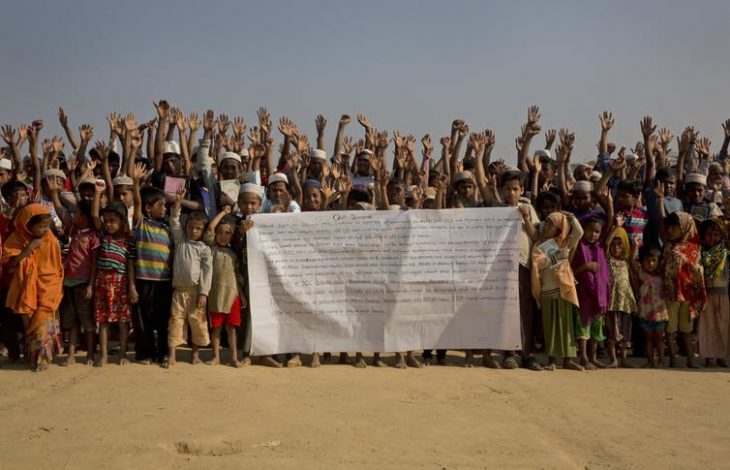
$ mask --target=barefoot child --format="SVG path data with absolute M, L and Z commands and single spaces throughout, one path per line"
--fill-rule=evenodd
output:
M 236 330 L 241 324 L 241 304 L 245 305 L 248 300 L 242 295 L 246 281 L 240 271 L 238 258 L 230 245 L 236 229 L 236 220 L 228 216 L 231 211 L 230 206 L 224 206 L 223 210 L 211 221 L 205 235 L 206 242 L 212 245 L 211 251 L 212 257 L 212 283 L 207 306 L 211 327 L 211 339 L 213 350 L 213 358 L 209 364 L 220 364 L 220 343 L 221 327 L 225 326 L 231 356 L 230 365 L 236 367 L 242 366 L 238 360 Z
M 171 211 L 170 224 L 175 245 L 173 267 L 173 295 L 168 330 L 168 345 L 169 349 L 167 366 L 173 366 L 176 362 L 176 348 L 187 343 L 188 324 L 192 335 L 192 364 L 200 364 L 199 348 L 207 346 L 210 342 L 207 322 L 206 305 L 212 279 L 211 249 L 203 240 L 208 218 L 203 212 L 191 212 L 187 218 L 184 229 L 180 222 L 181 208 L 185 190 L 180 190 L 177 195 Z
M 634 244 L 631 260 L 634 269 L 638 274 L 640 283 L 639 294 L 639 310 L 640 324 L 645 338 L 645 354 L 647 358 L 647 362 L 644 367 L 653 367 L 662 366 L 664 354 L 664 332 L 669 319 L 660 268 L 661 251 L 657 246 L 649 244 L 642 246 L 639 250 L 637 244 Z M 656 351 L 658 362 L 654 361 L 654 351 Z M 638 249 L 638 263 L 635 255 Z
M 691 368 L 699 367 L 693 363 L 693 354 L 691 342 L 691 336 L 694 318 L 703 312 L 707 301 L 703 272 L 700 256 L 700 240 L 693 218 L 689 213 L 678 211 L 667 216 L 664 223 L 665 231 L 665 244 L 663 248 L 664 284 L 667 297 L 669 320 L 666 330 L 670 347 L 670 367 L 675 367 L 677 354 L 676 333 L 679 329 L 682 336 L 687 353 L 687 366 Z
M 64 268 L 65 275 L 64 284 L 64 295 L 61 304 L 61 324 L 62 328 L 69 331 L 69 341 L 68 356 L 65 365 L 75 364 L 75 353 L 80 331 L 83 327 L 87 350 L 86 365 L 92 365 L 94 354 L 94 340 L 96 325 L 94 314 L 93 294 L 94 290 L 92 272 L 93 259 L 100 244 L 98 233 L 92 222 L 92 202 L 87 200 L 83 200 L 78 203 L 70 230 L 70 245 Z
M 533 296 L 540 302 L 542 309 L 542 318 L 545 340 L 545 350 L 549 358 L 548 370 L 554 370 L 556 357 L 563 357 L 563 368 L 575 370 L 584 369 L 572 359 L 576 357 L 575 325 L 577 314 L 578 301 L 573 272 L 570 265 L 570 261 L 583 234 L 582 228 L 573 215 L 555 211 L 547 217 L 532 252 L 532 262 L 531 283 Z
M 577 283 L 577 291 L 580 307 L 576 335 L 578 339 L 578 346 L 581 365 L 590 370 L 606 366 L 597 360 L 597 353 L 598 343 L 605 339 L 603 333 L 604 321 L 609 299 L 609 272 L 602 240 L 603 220 L 600 216 L 590 215 L 583 220 L 584 235 L 578 246 L 572 264 Z M 590 358 L 587 350 L 590 349 Z
M 132 239 L 128 229 L 126 206 L 118 201 L 113 201 L 99 213 L 101 192 L 97 191 L 92 208 L 92 216 L 95 225 L 101 232 L 101 243 L 99 249 L 92 256 L 92 277 L 94 281 L 94 295 L 95 317 L 100 326 L 100 348 L 101 356 L 98 366 L 105 366 L 108 362 L 108 342 L 110 325 L 115 323 L 119 325 L 120 353 L 119 365 L 124 365 L 128 363 L 126 356 L 129 327 L 131 320 L 131 305 L 137 301 L 137 295 L 134 280 L 134 259 Z
M 607 346 L 610 362 L 606 367 L 613 368 L 618 367 L 617 354 L 617 346 L 620 352 L 620 367 L 631 368 L 627 360 L 627 355 L 631 333 L 631 314 L 637 312 L 637 307 L 630 281 L 630 268 L 629 259 L 631 252 L 628 235 L 625 229 L 619 226 L 614 229 L 607 238 L 608 246 L 608 261 L 610 278 L 609 283 L 609 303 L 606 317 L 608 340 Z
M 701 263 L 703 267 L 707 294 L 707 307 L 700 317 L 698 327 L 700 356 L 705 358 L 706 366 L 712 366 L 712 362 L 715 358 L 719 367 L 727 367 L 726 359 L 730 356 L 730 303 L 727 290 L 729 281 L 728 266 L 727 231 L 725 223 L 718 219 L 711 218 L 704 221 L 699 228 L 702 239 Z
M 5 305 L 15 313 L 21 315 L 25 332 L 26 348 L 29 354 L 32 371 L 46 371 L 54 355 L 61 351 L 60 329 L 56 315 L 62 296 L 63 268 L 59 243 L 50 230 L 52 222 L 50 212 L 40 204 L 34 203 L 26 206 L 18 212 L 14 222 L 15 229 L 3 246 L 2 261 L 3 269 L 11 271 L 12 275 Z

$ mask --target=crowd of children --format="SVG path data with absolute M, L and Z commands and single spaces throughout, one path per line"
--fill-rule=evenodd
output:
M 490 130 L 472 133 L 462 120 L 453 121 L 450 134 L 440 139 L 442 157 L 435 159 L 430 136 L 422 137 L 422 159 L 418 162 L 415 137 L 375 129 L 364 115 L 356 116 L 365 136 L 357 142 L 344 134 L 351 117 L 340 117 L 332 152 L 325 152 L 325 117 L 317 116 L 315 145 L 285 116 L 277 125 L 284 142 L 276 146 L 273 123 L 265 108 L 259 109 L 257 123 L 247 134 L 245 120 L 207 112 L 187 115 L 163 101 L 155 103 L 156 117 L 140 125 L 132 114 L 108 116 L 109 139 L 92 145 L 93 128 L 82 124 L 76 134 L 62 108 L 58 117 L 72 151 L 65 153 L 62 137 L 41 140 L 42 121 L 1 128 L 5 145 L 0 156 L 0 239 L 2 246 L 0 281 L 0 339 L 12 363 L 24 358 L 34 370 L 45 370 L 66 347 L 60 365 L 74 364 L 78 348 L 86 351 L 85 364 L 108 365 L 110 340 L 118 338 L 120 364 L 128 363 L 128 344 L 133 341 L 135 361 L 172 367 L 179 347 L 190 344 L 193 364 L 201 363 L 200 348 L 212 347 L 211 365 L 221 363 L 221 342 L 229 347 L 231 366 L 251 365 L 251 317 L 245 235 L 253 228 L 252 213 L 339 210 L 433 210 L 512 205 L 522 216 L 519 274 L 522 351 L 481 351 L 483 366 L 540 370 L 561 367 L 576 370 L 633 366 L 629 356 L 645 355 L 647 368 L 665 365 L 665 346 L 669 347 L 668 366 L 678 366 L 678 355 L 685 355 L 687 367 L 699 367 L 697 355 L 709 366 L 726 367 L 730 351 L 730 284 L 727 225 L 730 209 L 729 120 L 724 123 L 725 139 L 718 153 L 711 154 L 709 140 L 688 126 L 677 139 L 677 154 L 669 155 L 673 136 L 667 128 L 657 132 L 649 116 L 639 122 L 643 139 L 629 151 L 607 140 L 615 119 L 608 111 L 600 115 L 599 155 L 594 161 L 571 164 L 574 135 L 566 129 L 545 131 L 545 145 L 530 155 L 531 140 L 541 132 L 539 108 L 529 108 L 527 120 L 516 140 L 517 167 L 492 159 L 495 136 Z M 396 367 L 419 367 L 432 361 L 431 350 L 420 356 L 396 351 Z M 259 364 L 282 367 L 279 356 L 256 357 Z M 287 356 L 287 366 L 301 365 L 299 354 Z M 359 368 L 368 364 L 359 352 L 352 363 Z M 438 350 L 435 361 L 446 364 L 446 351 Z M 320 354 L 312 354 L 311 366 L 320 366 Z M 475 351 L 466 351 L 466 365 L 471 365 Z M 375 351 L 374 365 L 387 365 Z M 543 350 L 547 364 L 535 356 Z M 342 352 L 340 363 L 350 362 Z

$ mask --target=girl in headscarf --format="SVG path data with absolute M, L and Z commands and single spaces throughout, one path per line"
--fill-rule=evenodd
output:
M 617 348 L 619 348 L 620 362 L 621 367 L 631 367 L 627 360 L 627 352 L 630 347 L 631 329 L 631 314 L 636 313 L 638 309 L 630 281 L 630 269 L 629 258 L 632 252 L 629 242 L 628 234 L 624 228 L 616 227 L 608 237 L 609 297 L 608 312 L 606 318 L 608 337 L 608 350 L 610 361 L 607 368 L 614 368 L 618 366 L 617 357 Z
M 13 272 L 5 305 L 16 314 L 22 315 L 25 333 L 26 350 L 34 371 L 46 370 L 54 355 L 60 353 L 62 348 L 58 321 L 56 314 L 62 295 L 63 267 L 59 243 L 50 230 L 52 220 L 49 211 L 40 204 L 35 203 L 26 206 L 18 213 L 14 222 L 15 230 L 6 242 L 2 255 L 2 267 Z
M 583 367 L 573 360 L 576 356 L 576 327 L 578 300 L 573 272 L 570 263 L 576 248 L 583 234 L 582 228 L 573 215 L 560 212 L 553 212 L 545 219 L 539 238 L 532 251 L 532 261 L 531 280 L 533 297 L 541 304 L 546 353 L 549 357 L 548 370 L 554 370 L 556 357 L 563 357 L 563 368 L 583 371 Z
M 580 314 L 576 332 L 578 342 L 581 365 L 590 370 L 606 366 L 597 360 L 597 344 L 605 339 L 603 332 L 605 315 L 609 299 L 609 271 L 602 239 L 602 233 L 604 225 L 604 219 L 597 215 L 588 215 L 582 222 L 584 234 L 577 248 L 572 264 L 577 283 L 577 293 L 580 306 L 579 310 Z M 590 351 L 590 359 L 587 349 L 588 344 Z
M 707 295 L 707 304 L 706 309 L 699 318 L 698 337 L 700 356 L 705 358 L 706 366 L 712 366 L 715 358 L 719 367 L 728 367 L 726 359 L 730 354 L 730 303 L 727 288 L 729 282 L 727 236 L 727 231 L 725 223 L 718 219 L 712 218 L 704 221 L 699 228 L 702 242 L 701 261 L 704 272 L 704 277 Z
M 664 285 L 668 305 L 669 321 L 666 330 L 670 347 L 670 367 L 675 367 L 677 354 L 676 335 L 678 329 L 681 333 L 687 353 L 687 366 L 691 368 L 699 367 L 693 363 L 693 353 L 691 339 L 694 318 L 704 311 L 707 301 L 703 272 L 700 255 L 700 239 L 693 218 L 689 213 L 678 211 L 667 216 L 665 220 L 665 242 L 663 251 Z

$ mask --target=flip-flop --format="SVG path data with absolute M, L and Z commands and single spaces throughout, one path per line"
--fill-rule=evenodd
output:
M 504 358 L 503 363 L 502 365 L 504 369 L 515 369 L 519 367 L 519 365 L 517 361 L 514 356 L 508 356 Z
M 542 371 L 544 370 L 538 359 L 532 356 L 531 356 L 524 360 L 523 363 L 523 367 L 533 371 Z

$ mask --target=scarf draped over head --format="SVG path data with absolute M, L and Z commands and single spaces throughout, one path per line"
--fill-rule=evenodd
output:
M 629 240 L 628 234 L 624 228 L 620 227 L 615 227 L 611 232 L 608 237 L 609 255 L 610 257 L 610 245 L 615 238 L 617 238 L 620 240 L 624 250 L 625 259 L 628 260 L 631 253 L 631 248 Z
M 682 235 L 680 239 L 675 241 L 668 241 L 663 248 L 664 278 L 664 285 L 668 303 L 679 302 L 688 302 L 690 306 L 690 316 L 694 318 L 704 310 L 707 300 L 703 271 L 701 263 L 699 234 L 696 229 L 694 220 L 689 213 L 679 211 L 674 213 L 678 217 Z
M 41 244 L 19 263 L 13 276 L 7 294 L 6 306 L 16 313 L 30 317 L 30 324 L 25 332 L 30 333 L 43 325 L 48 318 L 54 314 L 60 303 L 62 294 L 63 269 L 59 242 L 50 230 L 43 236 Z M 40 204 L 29 204 L 19 211 L 14 222 L 15 230 L 5 243 L 1 262 L 5 266 L 22 252 L 34 238 L 27 226 L 31 218 L 38 215 L 49 215 L 49 211 Z
M 701 262 L 704 272 L 705 279 L 710 280 L 714 280 L 721 277 L 725 268 L 728 250 L 726 245 L 727 235 L 727 228 L 725 224 L 722 220 L 715 218 L 704 220 L 700 226 L 700 232 L 701 236 L 711 226 L 715 226 L 719 228 L 722 234 L 722 238 L 719 243 L 711 247 L 702 246 L 701 257 Z
M 569 262 L 560 262 L 551 267 L 552 272 L 556 279 L 560 289 L 560 297 L 565 300 L 576 306 L 579 306 L 575 283 L 575 279 Z M 537 243 L 533 246 L 532 257 L 531 281 L 532 293 L 538 304 L 540 300 L 541 284 L 540 274 L 542 264 L 549 258 L 538 246 L 549 239 L 541 233 Z M 559 212 L 554 212 L 546 217 L 546 222 L 558 228 L 560 232 L 552 238 L 561 249 L 568 247 L 568 238 L 570 234 L 570 222 L 566 214 Z
M 574 268 L 578 268 L 590 262 L 596 262 L 599 267 L 599 271 L 586 270 L 575 276 L 579 286 L 577 291 L 579 303 L 581 307 L 580 313 L 583 324 L 588 324 L 599 315 L 604 314 L 608 308 L 609 298 L 609 288 L 610 276 L 604 248 L 601 240 L 590 244 L 581 239 L 574 256 L 572 264 Z

